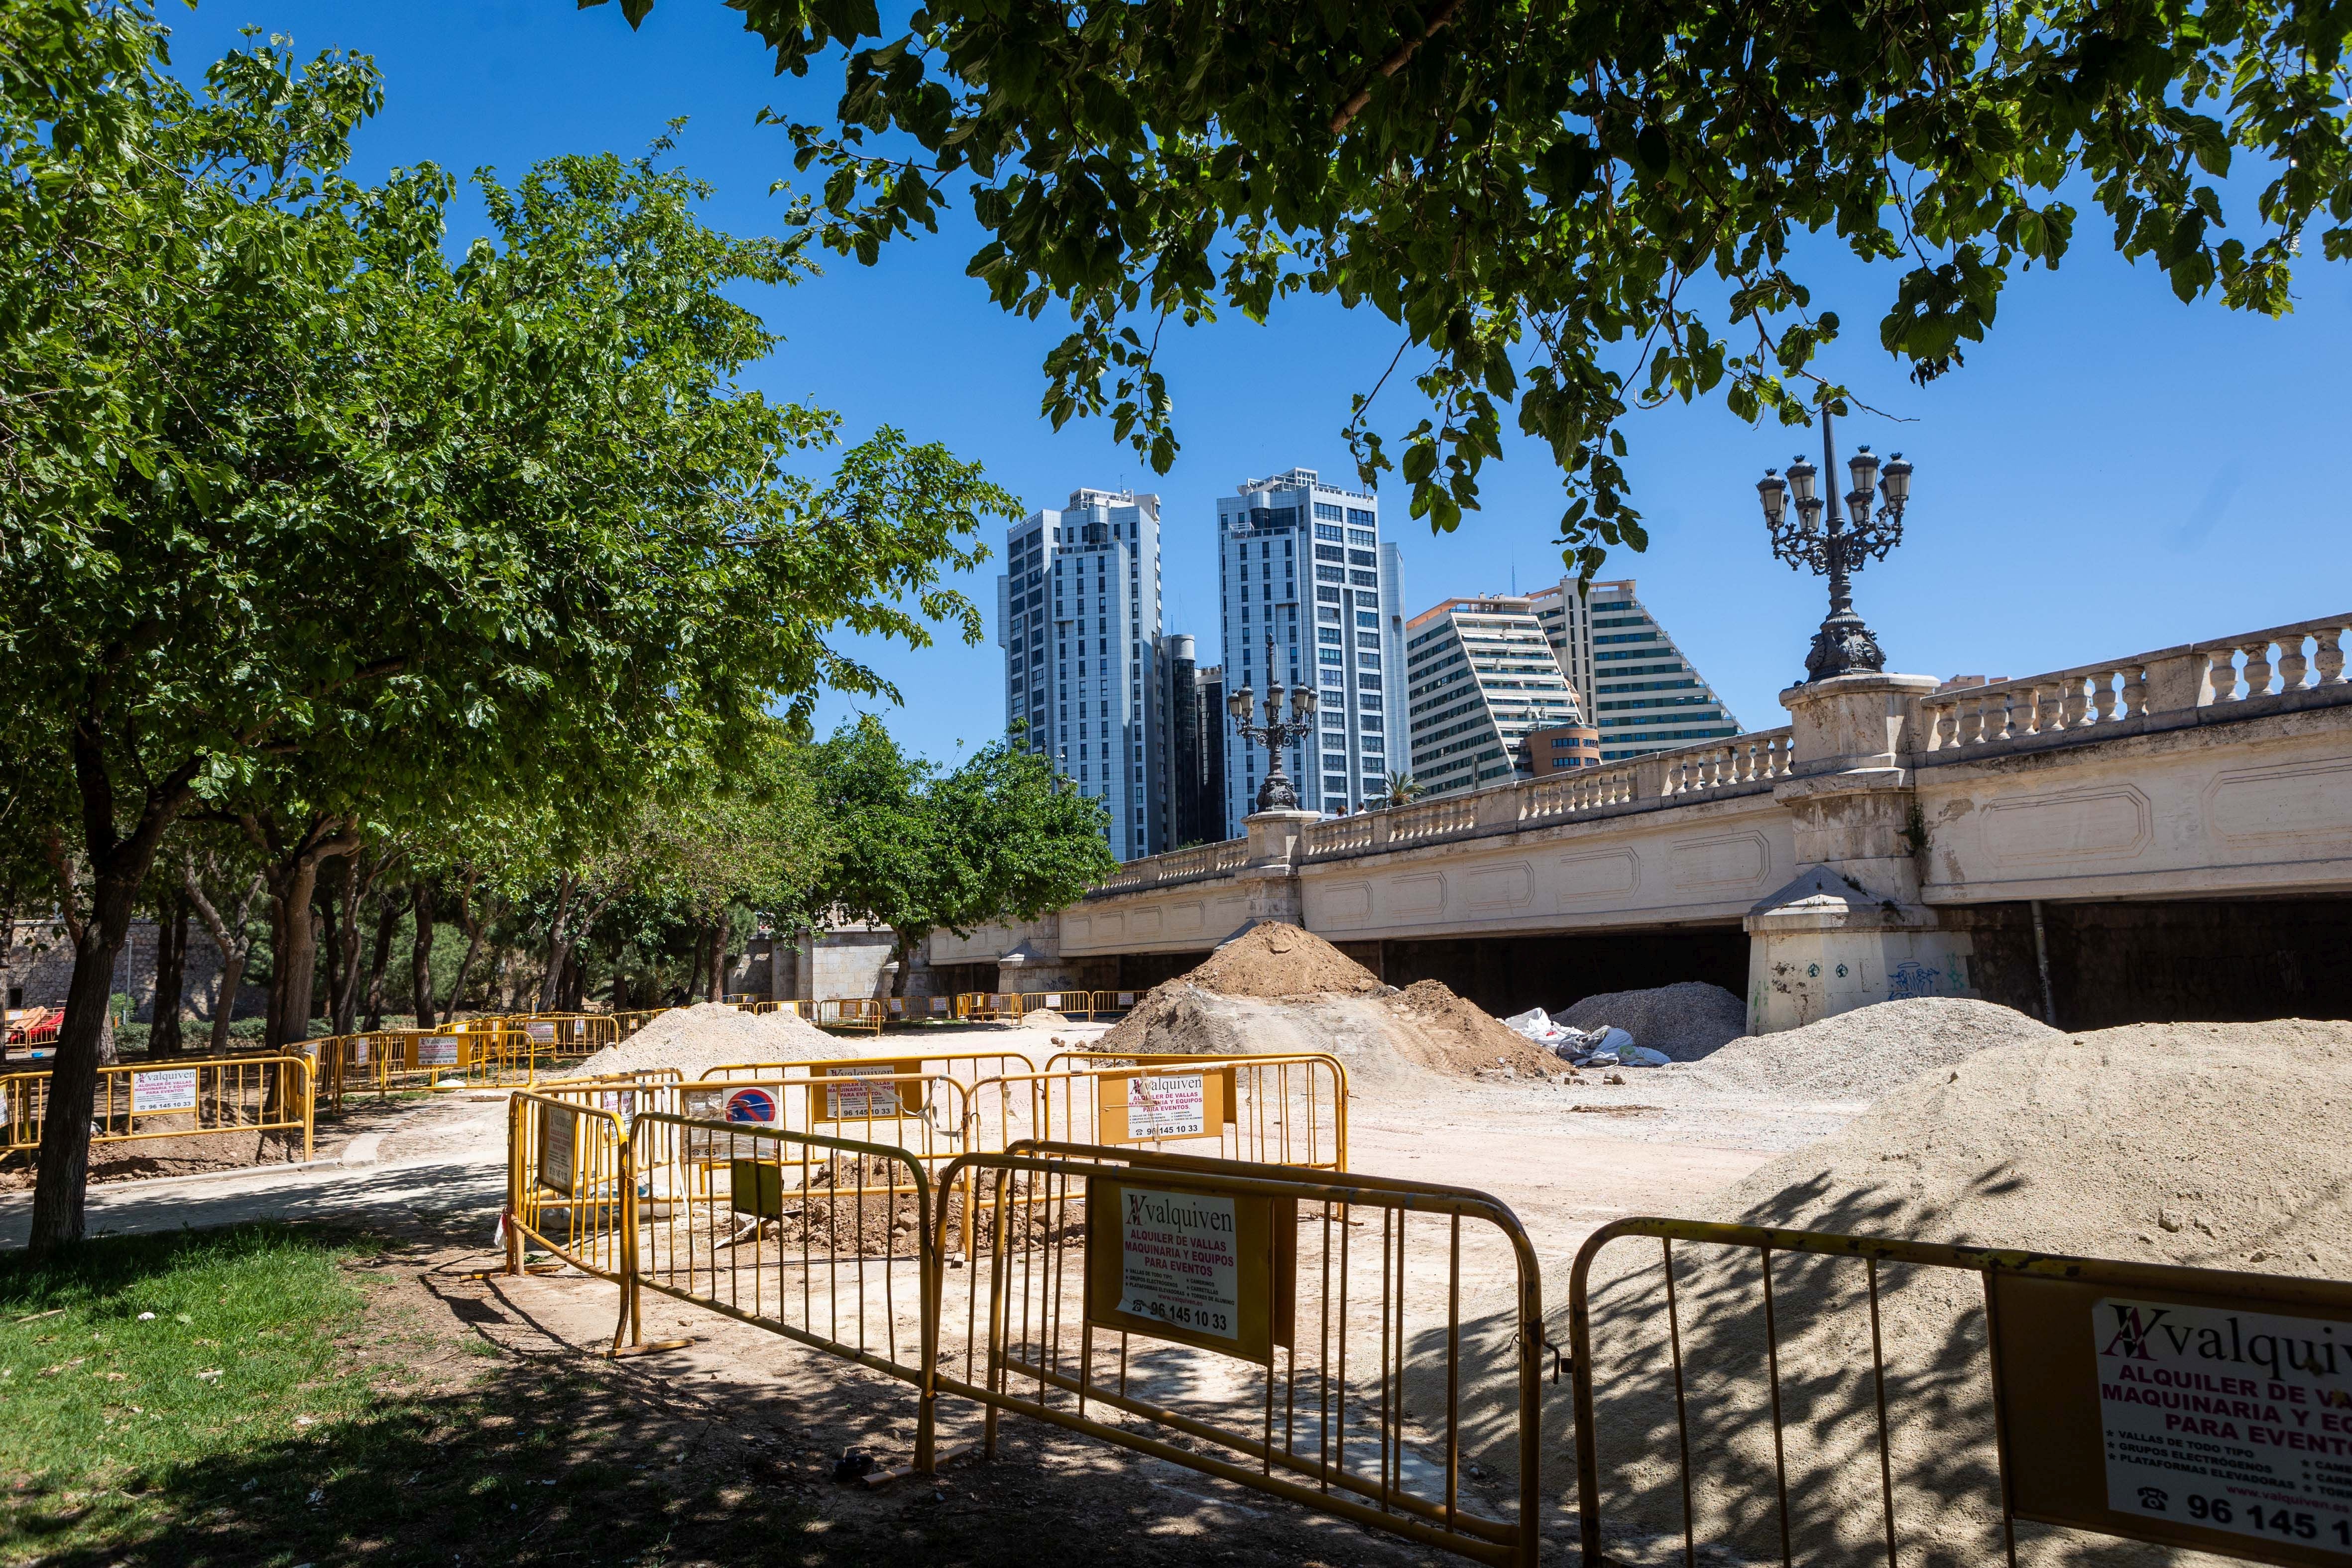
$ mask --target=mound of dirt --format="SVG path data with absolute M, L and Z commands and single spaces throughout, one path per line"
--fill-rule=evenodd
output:
M 1041 1008 L 1024 1012 L 1020 1020 L 1020 1026 L 1032 1029 L 1046 1030 L 1067 1027 L 1070 1024 L 1069 1018 L 1062 1013 L 1052 1009 Z
M 1387 989 L 1377 976 L 1324 940 L 1297 926 L 1268 921 L 1251 927 L 1218 948 L 1208 960 L 1182 977 L 1196 986 L 1229 996 L 1277 997 L 1320 994 L 1366 995 Z
M 1092 1047 L 1093 1051 L 1114 1054 L 1260 1055 L 1328 1054 L 1339 1057 L 1360 1087 L 1426 1073 L 1459 1076 L 1504 1067 L 1535 1076 L 1561 1071 L 1558 1060 L 1433 980 L 1388 994 L 1266 997 L 1233 997 L 1202 987 L 1187 975 L 1156 987 Z
M 1626 1029 L 1636 1044 L 1682 1061 L 1697 1060 L 1743 1035 L 1747 1027 L 1747 1007 L 1738 995 L 1719 986 L 1701 982 L 1681 982 L 1660 987 L 1599 994 L 1585 997 L 1552 1016 L 1554 1022 L 1583 1031 L 1610 1026 Z
M 2060 1033 L 2025 1014 L 1996 1004 L 1966 998 L 1926 997 L 1893 1000 L 1853 1010 L 1778 1034 L 1737 1038 L 1708 1054 L 1690 1073 L 1692 1079 L 1709 1087 L 1807 1100 L 1870 1100 L 1990 1047 L 2059 1039 Z
M 1425 1054 L 1412 1053 L 1423 1067 L 1448 1073 L 1470 1073 L 1499 1067 L 1538 1077 L 1559 1073 L 1560 1060 L 1436 981 L 1424 980 L 1387 999 L 1391 1009 L 1411 1024 L 1428 1049 Z
M 1833 1137 L 1786 1156 L 1702 1202 L 1695 1217 L 2313 1277 L 2344 1278 L 2352 1268 L 2352 1227 L 2339 1152 L 2352 1138 L 2352 1024 L 2286 1021 L 2247 1025 L 2148 1025 L 1993 1046 L 1891 1093 Z M 1899 1535 L 1907 1562 L 1989 1562 L 2002 1555 L 1981 1281 L 1970 1271 L 1885 1266 L 1879 1293 Z M 1867 1297 L 1859 1264 L 1780 1253 L 1772 1260 L 1777 1348 L 1788 1418 L 1788 1479 L 1800 1559 L 1855 1562 L 1884 1553 Z M 1698 1536 L 1741 1560 L 1777 1558 L 1771 1425 L 1757 1255 L 1683 1244 L 1674 1250 L 1687 1387 L 1704 1394 L 1691 1402 Z M 1601 1461 L 1612 1558 L 1679 1554 L 1682 1506 L 1660 1248 L 1650 1241 L 1616 1243 L 1595 1262 L 1593 1305 Z M 2021 1528 L 2021 1562 L 2116 1564 L 2211 1561 L 2155 1547 Z M 1571 1488 L 1572 1431 L 1553 1416 L 1547 1452 L 1554 1491 Z
M 663 1012 L 625 1040 L 592 1055 L 567 1077 L 590 1077 L 667 1067 L 678 1068 L 688 1082 L 715 1068 L 736 1063 L 801 1061 L 862 1055 L 861 1043 L 835 1037 L 792 1014 L 782 1012 L 754 1016 L 722 1004 L 704 1004 Z

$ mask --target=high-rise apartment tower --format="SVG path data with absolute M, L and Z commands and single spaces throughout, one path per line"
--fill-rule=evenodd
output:
M 1251 687 L 1263 720 L 1268 637 L 1274 641 L 1274 676 L 1288 688 L 1306 680 L 1318 692 L 1318 728 L 1292 747 L 1284 763 L 1305 808 L 1341 814 L 1379 798 L 1388 772 L 1407 767 L 1400 552 L 1381 538 L 1375 496 L 1323 485 L 1316 470 L 1297 468 L 1269 479 L 1249 480 L 1218 502 L 1223 672 L 1227 689 Z M 1228 731 L 1223 775 L 1228 830 L 1252 811 L 1265 765 L 1265 748 L 1244 745 Z
M 1161 638 L 1159 666 L 1163 686 L 1161 708 L 1165 722 L 1165 781 L 1161 795 L 1168 847 L 1222 841 L 1225 837 L 1223 749 L 1228 719 L 1224 711 L 1222 671 L 1214 665 L 1202 669 L 1196 663 L 1195 638 L 1181 632 Z
M 1634 579 L 1591 583 L 1583 595 L 1573 577 L 1529 596 L 1561 670 L 1582 700 L 1587 721 L 1600 732 L 1601 762 L 1618 761 L 1742 732 L 1742 727 L 1666 631 L 1634 595 Z
M 1159 498 L 1149 493 L 1078 489 L 1061 510 L 1042 510 L 1008 531 L 1007 570 L 999 579 L 999 641 L 1005 650 L 1007 721 L 1082 792 L 1105 802 L 1110 812 L 1109 847 L 1122 861 L 1168 847 L 1160 782 L 1166 768 L 1158 656 L 1162 633 Z
M 1492 786 L 1535 771 L 1522 743 L 1529 731 L 1580 723 L 1577 700 L 1551 649 L 1528 597 L 1490 595 L 1445 601 L 1407 621 L 1404 638 L 1412 775 L 1425 794 L 1443 794 Z

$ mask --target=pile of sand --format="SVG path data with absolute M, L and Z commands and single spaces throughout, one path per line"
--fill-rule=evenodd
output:
M 678 1068 L 688 1082 L 713 1068 L 735 1063 L 801 1061 L 862 1055 L 857 1043 L 831 1036 L 787 1011 L 754 1016 L 722 1004 L 705 1003 L 660 1014 L 630 1037 L 589 1057 L 567 1077 L 591 1077 L 667 1067 Z
M 2340 1152 L 2352 1138 L 2352 1024 L 2286 1021 L 2247 1025 L 2148 1025 L 1993 1047 L 1892 1093 L 1836 1135 L 1783 1158 L 1698 1205 L 1698 1218 L 2315 1277 L 2345 1278 L 2352 1268 L 2352 1224 Z M 1906 1561 L 1992 1562 L 2001 1559 L 1980 1279 L 1969 1272 L 1885 1265 L 1880 1296 L 1900 1538 Z M 1797 1556 L 1812 1561 L 1862 1561 L 1883 1554 L 1867 1300 L 1858 1263 L 1779 1254 L 1772 1267 Z M 1758 1258 L 1681 1243 L 1675 1262 L 1692 1420 L 1699 1539 L 1753 1561 L 1778 1558 Z M 1659 1247 L 1633 1239 L 1608 1247 L 1594 1267 L 1595 1366 L 1604 1500 L 1612 1557 L 1678 1556 L 1682 1505 Z M 2204 1561 L 2186 1554 L 2021 1527 L 2021 1561 L 2124 1563 Z M 1547 1403 L 1549 1485 L 1572 1490 L 1572 1437 L 1564 1400 Z M 1565 1300 L 1555 1304 L 1555 1338 L 1565 1339 Z
M 1314 933 L 1284 922 L 1266 921 L 1254 925 L 1219 947 L 1211 957 L 1182 978 L 1199 988 L 1229 996 L 1277 997 L 1320 994 L 1367 995 L 1387 990 L 1379 977 Z
M 1612 1026 L 1627 1030 L 1636 1044 L 1682 1061 L 1696 1060 L 1743 1035 L 1747 1027 L 1747 1007 L 1738 995 L 1719 986 L 1702 982 L 1679 982 L 1663 987 L 1598 994 L 1584 998 L 1551 1016 L 1555 1023 L 1582 1031 Z
M 1352 1081 L 1362 1083 L 1424 1071 L 1457 1075 L 1500 1068 L 1538 1075 L 1561 1071 L 1559 1060 L 1433 980 L 1398 993 L 1319 937 L 1286 923 L 1268 922 L 1249 928 L 1190 973 L 1152 989 L 1091 1048 L 1107 1053 L 1336 1055 L 1347 1065 Z
M 1070 1019 L 1064 1014 L 1054 1009 L 1039 1008 L 1024 1012 L 1019 1021 L 1020 1027 L 1046 1030 L 1069 1026 Z
M 2019 1010 L 1969 998 L 1922 997 L 1878 1003 L 1777 1034 L 1737 1038 L 1710 1053 L 1687 1073 L 1693 1081 L 1728 1091 L 1766 1094 L 1802 1100 L 1869 1100 L 1988 1048 L 2057 1039 L 2060 1033 Z

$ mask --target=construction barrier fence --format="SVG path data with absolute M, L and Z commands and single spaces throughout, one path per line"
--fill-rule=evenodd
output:
M 284 1144 L 289 1159 L 308 1161 L 312 1155 L 315 1109 L 314 1068 L 306 1055 L 288 1053 L 118 1065 L 99 1068 L 91 1116 L 93 1145 L 171 1141 L 203 1136 L 253 1135 L 258 1152 L 273 1136 Z M 47 1069 L 0 1076 L 0 1157 L 37 1153 L 47 1109 L 50 1076 Z
M 1003 1151 L 1023 1139 L 1071 1143 L 1149 1146 L 1172 1152 L 1270 1164 L 1339 1170 L 1347 1168 L 1348 1086 L 1344 1065 L 1328 1055 L 1219 1057 L 1159 1055 L 1107 1058 L 1062 1052 L 1048 1059 L 1046 1071 L 1014 1071 L 980 1081 L 973 1092 L 972 1151 Z
M 628 1311 L 634 1301 L 627 1289 L 637 1215 L 634 1205 L 636 1189 L 628 1122 L 620 1112 L 532 1091 L 518 1091 L 509 1098 L 509 1186 L 502 1223 L 509 1273 L 526 1268 L 526 1248 L 532 1244 L 576 1269 L 622 1283 L 622 1319 L 615 1330 L 614 1349 L 637 1329 Z
M 923 1161 L 906 1150 L 865 1140 L 648 1110 L 634 1118 L 635 1217 L 624 1305 L 624 1322 L 636 1334 L 645 1289 L 695 1303 L 908 1383 L 919 1401 L 913 1469 L 933 1468 L 936 1315 L 926 1310 L 932 1268 L 932 1191 Z
M 1465 1189 L 1127 1150 L 1044 1144 L 968 1157 L 947 1167 L 941 1192 L 975 1181 L 990 1221 L 972 1268 L 935 1276 L 944 1352 L 936 1387 L 985 1406 L 985 1446 L 992 1453 L 1000 1414 L 1015 1412 L 1479 1562 L 1528 1566 L 1537 1562 L 1542 1312 L 1537 1259 L 1518 1220 L 1496 1199 Z M 1465 1473 L 1473 1419 L 1489 1443 L 1497 1428 L 1515 1436 L 1517 1475 L 1490 1496 Z M 1474 1322 L 1465 1312 L 1465 1281 L 1480 1283 L 1490 1308 Z
M 1640 1217 L 1605 1224 L 1579 1250 L 1569 1287 L 1581 1561 L 1593 1568 L 1632 1553 L 1682 1561 L 2019 1562 L 2021 1521 L 2272 1563 L 2342 1563 L 2352 1552 L 2352 1365 L 2336 1343 L 2352 1337 L 2352 1283 L 1738 1225 Z M 2025 1543 L 2033 1561 L 2086 1558 L 2084 1544 L 2061 1537 Z

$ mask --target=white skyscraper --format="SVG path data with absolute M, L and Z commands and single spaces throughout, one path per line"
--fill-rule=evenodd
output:
M 1574 578 L 1567 579 L 1528 596 L 1562 672 L 1582 701 L 1587 721 L 1599 731 L 1601 762 L 1620 761 L 1743 731 L 1741 725 L 1664 627 L 1634 595 L 1634 579 L 1591 583 L 1580 596 Z
M 1523 741 L 1530 731 L 1581 723 L 1578 704 L 1528 597 L 1492 595 L 1475 598 L 1449 599 L 1412 617 L 1406 625 L 1407 694 L 1412 748 L 1411 773 L 1426 794 L 1434 795 L 1484 788 L 1534 773 L 1534 759 L 1525 754 Z
M 1121 861 L 1165 849 L 1166 815 L 1160 807 L 1162 684 L 1155 669 L 1161 627 L 1160 504 L 1157 495 L 1079 489 L 1062 510 L 1042 510 L 1008 532 L 1007 570 L 999 579 L 999 642 L 1005 648 L 1007 721 L 1084 793 L 1104 801 L 1110 810 L 1109 847 Z
M 1297 468 L 1270 479 L 1249 480 L 1218 502 L 1223 653 L 1226 690 L 1248 684 L 1259 696 L 1263 718 L 1268 637 L 1274 639 L 1274 675 L 1288 687 L 1305 680 L 1318 690 L 1318 730 L 1290 749 L 1284 762 L 1304 807 L 1335 814 L 1360 807 L 1381 795 L 1388 772 L 1406 770 L 1409 736 L 1404 718 L 1401 559 L 1394 546 L 1381 540 L 1375 496 L 1323 485 L 1316 470 Z M 1229 831 L 1252 811 L 1265 768 L 1265 747 L 1227 742 L 1224 769 Z

